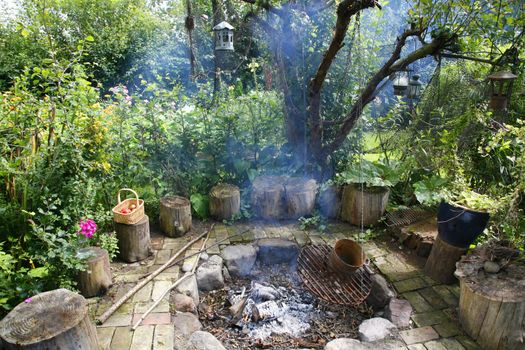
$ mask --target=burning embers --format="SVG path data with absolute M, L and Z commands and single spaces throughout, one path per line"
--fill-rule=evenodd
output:
M 296 337 L 300 336 L 310 329 L 309 321 L 316 316 L 312 302 L 312 297 L 306 294 L 300 295 L 295 289 L 262 284 L 253 281 L 249 289 L 244 288 L 240 291 L 230 291 L 228 298 L 231 305 L 229 309 L 232 316 L 232 323 L 241 328 L 243 333 L 253 338 L 264 340 L 273 334 L 287 334 Z

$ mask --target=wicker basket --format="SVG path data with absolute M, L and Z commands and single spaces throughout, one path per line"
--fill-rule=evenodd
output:
M 118 200 L 118 204 L 112 209 L 114 217 L 114 221 L 118 223 L 126 224 L 130 225 L 135 224 L 141 220 L 145 216 L 144 209 L 144 200 L 139 199 L 138 195 L 133 189 L 124 188 L 119 190 L 117 196 Z M 131 198 L 121 201 L 121 197 L 120 195 L 122 191 L 128 191 L 132 192 L 135 196 L 135 198 Z M 136 204 L 136 208 L 128 214 L 121 213 L 121 209 L 128 208 L 131 204 Z

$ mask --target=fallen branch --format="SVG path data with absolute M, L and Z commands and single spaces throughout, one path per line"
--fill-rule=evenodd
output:
M 186 279 L 194 275 L 197 267 L 200 256 L 204 251 L 206 247 L 207 242 L 209 238 L 209 230 L 208 234 L 201 247 L 199 251 L 198 258 L 193 266 L 191 271 L 187 272 L 184 276 L 180 278 L 174 283 L 164 291 L 164 292 L 153 304 L 141 317 L 130 330 L 135 331 L 138 327 L 149 314 L 164 298 L 170 291 L 176 287 Z M 183 258 L 186 259 L 187 257 Z
M 124 295 L 116 302 L 105 312 L 95 320 L 98 325 L 102 324 L 123 304 L 132 296 L 142 288 L 155 277 L 163 271 L 172 265 L 173 262 L 176 261 L 177 257 L 181 254 L 192 245 L 210 232 L 213 229 L 214 223 L 209 230 L 205 231 L 193 240 L 187 244 L 172 256 L 169 261 L 153 272 Z
M 247 229 L 241 232 L 227 237 L 221 240 L 220 240 L 213 244 L 209 246 L 187 256 L 185 256 L 171 262 L 167 262 L 171 264 L 167 267 L 170 267 L 177 264 L 182 261 L 190 257 L 194 256 L 203 252 L 211 248 L 219 245 L 223 242 L 235 237 L 240 236 L 249 231 L 251 230 Z M 147 273 L 149 274 L 146 274 L 139 279 L 141 279 L 149 277 L 151 273 Z

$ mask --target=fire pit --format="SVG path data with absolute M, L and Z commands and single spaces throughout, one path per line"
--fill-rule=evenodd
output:
M 328 265 L 329 257 L 333 251 L 331 247 L 327 245 L 311 245 L 303 248 L 298 259 L 298 271 L 304 283 L 305 288 L 321 299 L 329 303 L 354 307 L 360 305 L 367 297 L 371 290 L 371 284 L 370 275 L 366 268 L 360 268 L 351 274 L 336 271 Z

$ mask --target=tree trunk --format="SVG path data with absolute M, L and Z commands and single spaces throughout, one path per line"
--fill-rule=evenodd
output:
M 360 225 L 369 226 L 377 223 L 381 218 L 385 212 L 388 201 L 390 191 L 388 188 L 376 187 L 369 189 L 365 188 L 362 192 L 359 184 L 351 184 L 344 187 L 341 202 L 341 219 L 355 225 Z
M 115 229 L 118 240 L 119 253 L 119 257 L 126 262 L 134 262 L 146 259 L 149 255 L 150 251 L 150 236 L 149 219 L 146 215 L 137 223 L 132 225 L 128 225 L 117 223 L 115 223 Z
M 211 189 L 209 196 L 209 207 L 211 216 L 219 220 L 230 220 L 240 212 L 240 192 L 238 187 L 230 184 L 220 184 Z
M 255 214 L 257 216 L 264 219 L 279 219 L 285 216 L 284 198 L 285 192 L 284 186 L 286 179 L 285 177 L 273 176 L 262 176 L 255 179 L 252 186 L 252 192 L 251 197 L 252 207 Z
M 86 270 L 79 272 L 78 279 L 78 287 L 82 295 L 86 297 L 91 297 L 105 293 L 108 288 L 112 285 L 112 276 L 110 268 L 109 255 L 107 251 L 98 247 L 91 247 L 89 248 L 81 249 L 81 253 L 89 253 L 95 255 L 87 259 L 86 264 Z
M 315 180 L 302 178 L 289 178 L 285 184 L 285 202 L 287 217 L 292 219 L 296 219 L 300 217 L 312 215 L 315 205 L 317 190 L 317 184 Z
M 482 253 L 482 249 L 477 248 L 470 254 L 464 257 L 457 265 L 456 275 L 460 281 L 459 319 L 464 330 L 470 336 L 484 349 L 495 350 L 525 350 L 525 287 L 525 265 L 518 261 L 512 261 L 496 274 L 484 272 L 483 265 L 489 258 Z
M 453 246 L 442 240 L 438 234 L 434 243 L 429 257 L 426 262 L 424 270 L 426 274 L 435 280 L 447 284 L 451 284 L 457 281 L 454 276 L 454 272 L 456 268 L 456 262 L 460 260 L 462 255 L 466 254 L 466 249 Z
M 160 199 L 160 226 L 162 231 L 169 237 L 180 237 L 191 229 L 192 225 L 191 204 L 189 200 L 185 198 L 177 196 L 168 196 Z
M 29 302 L 24 302 L 15 307 L 0 323 L 0 347 L 6 350 L 17 349 L 35 350 L 48 349 L 68 349 L 99 350 L 96 328 L 90 322 L 86 300 L 82 296 L 65 289 L 59 289 L 35 295 Z

